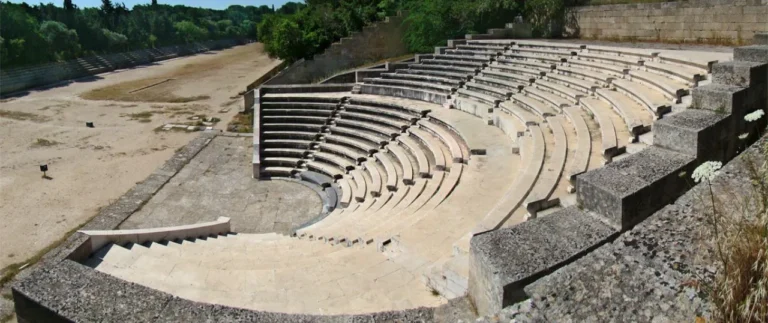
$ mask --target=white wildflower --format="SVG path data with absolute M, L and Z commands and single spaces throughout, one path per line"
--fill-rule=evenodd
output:
M 760 119 L 760 118 L 764 116 L 765 112 L 761 109 L 760 109 L 758 110 L 757 110 L 744 116 L 744 120 L 748 122 L 752 122 Z
M 745 140 L 748 136 L 749 134 L 747 133 L 745 133 L 740 135 L 737 137 L 741 140 Z
M 696 168 L 693 172 L 692 177 L 696 183 L 698 183 L 705 179 L 709 181 L 713 180 L 719 173 L 719 171 L 722 167 L 722 162 L 711 161 L 707 161 L 702 164 Z

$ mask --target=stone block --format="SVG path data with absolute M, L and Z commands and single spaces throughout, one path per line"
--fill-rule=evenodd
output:
M 503 307 L 525 299 L 523 288 L 540 277 L 549 273 L 568 260 L 577 257 L 605 241 L 618 231 L 599 220 L 581 211 L 575 207 L 569 207 L 547 216 L 524 222 L 514 227 L 489 232 L 473 237 L 470 243 L 469 278 L 469 295 L 481 316 L 497 312 Z M 519 248 L 523 244 L 527 248 Z
M 259 91 L 254 90 L 250 90 L 243 95 L 244 101 L 243 111 L 244 113 L 248 113 L 254 109 L 254 105 L 256 104 L 256 93 Z
M 747 87 L 755 85 L 765 84 L 768 80 L 768 64 L 756 62 L 742 61 L 731 61 L 727 62 L 719 63 L 713 65 L 712 71 L 713 83 L 718 84 L 742 87 Z
M 86 322 L 96 321 L 105 322 L 127 322 L 152 321 L 173 296 L 99 272 L 69 260 L 39 269 L 25 279 L 14 284 L 13 289 L 14 297 L 24 301 L 16 302 L 16 314 L 25 322 L 56 322 L 63 321 Z
M 734 61 L 740 61 L 759 62 L 768 63 L 768 45 L 754 45 L 750 46 L 746 46 L 738 47 L 734 48 Z
M 692 91 L 693 100 L 692 107 L 698 109 L 709 110 L 725 114 L 743 111 L 748 101 L 748 89 L 730 85 L 711 84 L 695 88 Z
M 470 242 L 469 295 L 475 304 L 480 315 L 487 315 L 497 312 L 503 308 L 526 298 L 523 288 L 537 279 L 549 273 L 570 260 L 578 257 L 604 242 L 618 231 L 574 206 L 556 212 L 550 215 L 525 222 L 513 227 L 492 231 L 473 237 Z
M 732 158 L 735 149 L 733 144 L 737 139 L 731 127 L 731 115 L 728 115 L 706 110 L 690 109 L 654 122 L 653 141 L 654 145 L 695 157 L 701 162 L 711 160 L 723 161 Z
M 755 34 L 753 38 L 753 43 L 756 45 L 768 45 L 768 33 L 764 32 L 765 33 L 758 33 L 760 32 L 756 33 Z
M 619 228 L 626 229 L 630 228 L 676 198 L 688 189 L 689 185 L 682 173 L 690 173 L 695 165 L 695 157 L 654 146 L 652 146 L 621 160 L 611 163 L 599 169 L 592 170 L 577 177 L 577 197 L 580 204 L 584 209 L 599 214 L 609 223 Z

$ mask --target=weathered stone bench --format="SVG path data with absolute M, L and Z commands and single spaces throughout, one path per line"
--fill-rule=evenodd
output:
M 398 178 L 396 170 L 395 165 L 390 158 L 388 153 L 384 152 L 377 152 L 374 156 L 384 167 L 387 179 L 386 186 L 389 191 L 397 191 L 398 187 Z
M 450 152 L 452 163 L 462 163 L 464 159 L 470 157 L 464 155 L 461 144 L 457 140 L 455 136 L 451 134 L 449 130 L 438 124 L 437 124 L 430 120 L 421 120 L 418 124 L 420 128 L 438 137 L 442 142 L 446 144 Z
M 262 131 L 262 139 L 294 139 L 311 141 L 316 139 L 321 136 L 319 133 L 315 132 L 291 131 Z
M 395 156 L 402 168 L 402 180 L 404 184 L 409 185 L 413 185 L 414 181 L 414 168 L 410 158 L 407 155 L 407 154 L 403 148 L 395 144 L 390 144 L 385 148 Z
M 671 111 L 671 106 L 666 101 L 660 92 L 654 91 L 646 87 L 639 84 L 624 80 L 614 80 L 612 84 L 616 89 L 626 94 L 640 103 L 653 114 L 656 118 L 660 118 Z
M 269 109 L 262 109 L 261 113 L 262 117 L 275 116 L 313 116 L 329 118 L 333 111 L 329 110 L 302 109 L 281 109 L 271 108 Z
M 435 103 L 441 105 L 447 102 L 449 97 L 448 94 L 411 88 L 382 85 L 368 84 L 363 84 L 360 88 L 361 93 L 368 94 L 374 94 L 378 95 L 399 97 L 418 100 Z
M 430 152 L 435 169 L 440 171 L 445 170 L 446 166 L 446 159 L 443 153 L 443 148 L 442 150 L 441 145 L 435 137 L 428 133 L 422 130 L 417 127 L 412 127 L 407 131 L 425 146 L 427 147 Z
M 454 80 L 454 81 L 458 82 L 462 82 L 471 79 L 471 75 L 474 75 L 474 71 L 470 74 L 434 70 L 422 69 L 424 70 L 416 69 L 400 69 L 396 70 L 396 74 L 407 75 L 412 75 L 431 76 Z
M 488 85 L 479 82 L 478 83 L 476 79 L 471 82 L 467 82 L 464 87 L 464 89 L 481 93 L 491 97 L 497 97 L 496 101 L 497 100 L 505 100 L 509 98 L 509 96 L 517 92 L 517 90 L 510 90 L 505 88 L 501 88 Z M 490 104 L 495 101 L 490 101 L 491 99 L 487 97 L 478 97 L 477 98 Z
M 551 116 L 559 114 L 556 108 L 560 110 L 560 106 L 552 106 L 548 105 L 544 102 L 534 99 L 534 97 L 538 97 L 541 95 L 545 95 L 539 92 L 526 88 L 524 93 L 531 93 L 531 96 L 526 96 L 522 94 L 517 94 L 512 97 L 512 102 L 538 115 L 543 120 L 546 116 Z M 525 116 L 521 116 L 520 120 L 527 119 L 525 122 L 526 124 L 531 121 L 538 122 L 538 120 L 534 121 L 535 119 Z M 513 114 L 518 115 L 514 111 Z
M 568 149 L 568 140 L 561 122 L 563 121 L 560 116 L 552 116 L 546 118 L 549 127 L 554 137 L 554 147 L 547 147 L 547 149 L 553 148 L 549 153 L 549 158 L 539 175 L 534 186 L 526 198 L 523 204 L 527 211 L 530 217 L 536 217 L 537 212 L 558 204 L 560 199 L 550 199 L 562 175 L 565 166 Z
M 612 109 L 608 104 L 599 100 L 591 98 L 586 98 L 581 100 L 581 106 L 585 108 L 588 112 L 592 114 L 599 125 L 601 137 L 601 151 L 603 158 L 607 161 L 611 161 L 614 156 L 618 155 L 619 151 L 617 136 L 613 120 L 610 116 Z
M 426 155 L 421 145 L 420 145 L 412 138 L 408 135 L 402 135 L 397 138 L 397 141 L 405 146 L 416 159 L 417 172 L 418 176 L 423 177 L 429 177 L 431 173 L 430 168 L 429 160 Z
M 603 89 L 599 89 L 595 91 L 598 97 L 602 98 L 611 105 L 616 112 L 621 116 L 628 128 L 631 134 L 638 136 L 643 133 L 647 132 L 650 125 L 642 121 L 635 111 L 628 106 L 628 104 L 637 104 L 634 102 L 626 102 L 630 99 L 623 95 L 614 91 Z
M 334 134 L 324 136 L 325 142 L 352 148 L 361 151 L 369 152 L 377 150 L 379 146 L 372 142 L 363 140 L 359 137 L 346 136 Z M 333 128 L 335 132 L 338 128 Z
M 543 134 L 538 125 L 528 125 L 528 132 L 530 136 L 521 141 L 520 153 L 523 159 L 521 165 L 525 168 L 521 168 L 510 189 L 506 192 L 504 196 L 484 217 L 472 230 L 473 235 L 497 229 L 521 206 L 525 198 L 533 188 L 544 164 L 546 145 Z
M 434 83 L 440 85 L 449 87 L 453 89 L 460 85 L 462 81 L 458 81 L 455 79 L 431 75 L 414 74 L 402 73 L 385 73 L 380 76 L 386 79 L 399 79 L 409 81 L 419 82 Z
M 513 101 L 517 100 L 518 101 L 529 109 L 541 116 L 554 115 L 558 114 L 561 109 L 568 106 L 574 105 L 571 101 L 553 93 L 535 88 L 528 87 L 524 89 L 522 94 L 517 94 L 512 97 Z
M 577 136 L 576 149 L 572 149 L 573 154 L 570 159 L 571 161 L 571 166 L 566 172 L 566 176 L 572 184 L 575 184 L 576 175 L 586 172 L 589 166 L 590 157 L 592 149 L 591 135 L 579 107 L 572 106 L 563 108 L 563 111 L 574 128 Z
M 430 82 L 426 81 L 413 81 L 404 79 L 382 78 L 365 78 L 364 83 L 377 84 L 391 86 L 411 88 L 432 91 L 439 93 L 444 93 L 449 94 L 457 87 L 453 86 L 448 86 L 437 83 Z

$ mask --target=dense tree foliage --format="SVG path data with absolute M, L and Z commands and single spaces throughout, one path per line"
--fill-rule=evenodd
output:
M 6 67 L 68 59 L 93 54 L 157 47 L 208 40 L 239 38 L 257 39 L 265 44 L 266 51 L 271 55 L 291 62 L 316 55 L 338 40 L 360 30 L 364 26 L 400 11 L 407 12 L 405 42 L 411 52 L 431 52 L 434 46 L 444 45 L 446 39 L 459 38 L 468 33 L 481 33 L 490 28 L 500 28 L 520 14 L 533 24 L 536 36 L 556 36 L 562 23 L 566 6 L 580 0 L 306 0 L 299 2 L 289 2 L 276 10 L 267 6 L 254 7 L 234 5 L 222 10 L 162 5 L 153 0 L 148 5 L 137 5 L 129 10 L 124 4 L 103 0 L 99 8 L 78 8 L 69 0 L 63 0 L 62 7 L 46 4 L 31 6 L 24 4 L 0 3 L 0 64 Z
M 258 26 L 258 39 L 265 44 L 265 48 L 270 55 L 290 61 L 311 57 L 321 52 L 331 44 L 355 31 L 359 31 L 364 26 L 378 20 L 387 15 L 394 13 L 397 3 L 392 0 L 306 0 L 305 3 L 288 2 L 274 14 L 265 18 Z
M 506 23 L 513 22 L 516 16 L 521 15 L 533 24 L 536 36 L 549 36 L 554 34 L 565 11 L 564 4 L 576 0 L 306 0 L 304 4 L 290 2 L 262 21 L 258 29 L 258 38 L 265 43 L 265 48 L 270 55 L 290 61 L 311 57 L 321 52 L 331 44 L 355 31 L 359 31 L 365 25 L 401 11 L 407 12 L 406 22 L 407 26 L 404 40 L 411 52 L 432 52 L 434 46 L 445 45 L 445 39 L 461 38 L 468 33 L 482 33 L 491 28 L 502 28 Z
M 4 68 L 15 66 L 48 62 L 104 53 L 158 47 L 207 40 L 243 38 L 255 39 L 257 35 L 256 27 L 265 15 L 274 13 L 274 9 L 267 6 L 258 7 L 233 5 L 224 10 L 218 10 L 158 4 L 156 0 L 146 5 L 137 5 L 129 10 L 124 4 L 103 0 L 99 8 L 79 8 L 69 0 L 64 0 L 61 7 L 49 3 L 32 6 L 26 4 L 0 3 L 0 64 Z
M 473 1 L 459 0 L 428 0 L 422 1 L 414 0 L 403 4 L 410 13 L 406 20 L 408 27 L 405 37 L 405 41 L 409 49 L 414 52 L 433 52 L 434 46 L 445 45 L 446 39 L 462 38 L 466 33 L 483 33 L 490 28 L 502 28 L 505 24 L 513 21 L 516 16 L 522 14 L 522 1 L 514 0 L 477 0 Z

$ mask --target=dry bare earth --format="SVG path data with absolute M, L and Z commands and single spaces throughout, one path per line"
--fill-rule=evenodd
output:
M 263 52 L 261 44 L 250 44 L 225 50 L 162 62 L 153 65 L 101 74 L 99 81 L 77 82 L 62 86 L 32 91 L 27 95 L 0 101 L 0 215 L 0 268 L 23 261 L 96 214 L 98 208 L 107 205 L 148 175 L 197 134 L 181 132 L 153 131 L 167 122 L 195 122 L 187 119 L 195 114 L 222 118 L 216 127 L 222 129 L 237 112 L 243 100 L 236 95 L 248 84 L 280 62 L 268 58 Z M 49 164 L 49 180 L 41 178 L 38 164 Z M 87 121 L 95 122 L 94 129 L 84 127 Z M 141 90 L 136 90 L 168 79 L 173 79 Z

